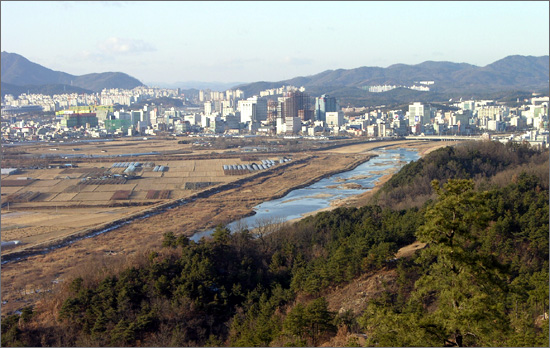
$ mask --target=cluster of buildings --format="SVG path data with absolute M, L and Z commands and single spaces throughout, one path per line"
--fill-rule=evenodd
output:
M 308 95 L 303 87 L 284 86 L 279 89 L 262 91 L 257 95 L 236 101 L 228 98 L 204 98 L 204 107 L 201 114 L 201 126 L 217 133 L 231 133 L 242 132 L 271 134 L 330 135 L 346 135 L 384 137 L 412 135 L 468 135 L 497 132 L 511 132 L 529 130 L 534 130 L 543 135 L 548 132 L 548 97 L 535 97 L 522 101 L 521 106 L 511 108 L 502 103 L 489 100 L 473 100 L 454 102 L 450 101 L 443 109 L 418 102 L 410 104 L 407 109 L 385 111 L 378 109 L 371 110 L 363 108 L 359 114 L 353 110 L 342 110 L 336 98 L 326 95 L 314 98 Z M 422 86 L 429 86 L 434 81 L 419 81 Z
M 167 134 L 176 135 L 195 133 L 287 135 L 314 136 L 322 135 L 382 137 L 390 137 L 411 135 L 468 135 L 498 132 L 530 131 L 529 137 L 548 144 L 548 97 L 535 97 L 517 102 L 517 107 L 509 107 L 491 100 L 472 100 L 449 103 L 443 108 L 417 102 L 398 110 L 384 110 L 380 108 L 342 109 L 335 97 L 327 95 L 312 98 L 303 87 L 284 86 L 280 88 L 265 90 L 256 95 L 246 98 L 243 91 L 237 89 L 222 92 L 207 90 L 199 91 L 195 106 L 171 107 L 140 103 L 139 107 L 133 105 L 138 101 L 161 96 L 182 98 L 179 90 L 139 87 L 132 90 L 110 89 L 92 96 L 75 95 L 53 96 L 61 100 L 72 100 L 68 107 L 56 112 L 55 120 L 49 122 L 18 120 L 16 114 L 3 114 L 2 135 L 5 140 L 53 140 L 62 138 L 85 137 L 97 138 L 119 136 Z M 3 104 L 13 106 L 14 98 L 7 95 Z M 23 100 L 33 101 L 34 96 L 23 95 Z M 433 81 L 422 81 L 421 85 L 428 85 Z M 113 104 L 120 104 L 115 110 Z
M 420 81 L 411 86 L 393 85 L 382 85 L 364 86 L 361 88 L 367 91 L 373 93 L 380 93 L 389 91 L 398 88 L 405 88 L 413 90 L 424 91 L 430 91 L 430 87 L 427 86 L 434 85 L 435 81 Z
M 16 98 L 12 95 L 8 94 L 4 96 L 2 103 L 2 115 L 24 111 L 30 106 L 40 107 L 43 112 L 54 112 L 74 107 L 83 106 L 108 105 L 113 105 L 117 104 L 122 105 L 129 106 L 134 103 L 140 102 L 145 100 L 163 97 L 180 98 L 181 96 L 180 89 L 153 88 L 151 87 L 141 86 L 130 90 L 114 88 L 115 89 L 103 89 L 100 93 L 82 94 L 73 93 L 65 94 L 57 94 L 52 96 L 40 94 L 22 94 Z

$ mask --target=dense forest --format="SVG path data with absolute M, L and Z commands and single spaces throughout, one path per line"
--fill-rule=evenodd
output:
M 383 186 L 369 205 L 357 208 L 341 208 L 311 216 L 293 224 L 232 232 L 219 225 L 212 236 L 193 243 L 179 231 L 168 231 L 163 236 L 163 249 L 150 251 L 146 257 L 130 262 L 119 271 L 105 269 L 103 273 L 75 278 L 39 305 L 2 318 L 2 346 L 370 346 L 548 346 L 549 248 L 549 151 L 531 148 L 527 145 L 476 142 L 439 149 L 405 166 Z M 354 310 L 335 310 L 333 295 L 359 279 L 370 279 L 383 273 L 394 274 L 379 286 L 383 288 Z M 396 257 L 397 250 L 416 241 L 426 244 L 410 257 Z

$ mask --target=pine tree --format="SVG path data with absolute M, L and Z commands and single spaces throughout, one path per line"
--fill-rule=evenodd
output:
M 489 224 L 490 212 L 486 204 L 486 193 L 475 192 L 473 180 L 456 180 L 450 179 L 441 189 L 437 180 L 431 183 L 438 196 L 438 201 L 426 209 L 425 224 L 417 230 L 417 239 L 428 244 L 416 261 L 423 265 L 424 273 L 415 283 L 415 288 L 405 307 L 399 309 L 391 308 L 391 303 L 372 303 L 359 322 L 371 333 L 368 344 L 393 346 L 412 345 L 437 346 L 502 346 L 506 344 L 505 338 L 510 331 L 510 323 L 506 313 L 505 302 L 507 290 L 504 274 L 505 270 L 493 256 L 480 251 L 479 241 Z
M 456 180 L 450 179 L 442 190 L 436 180 L 431 184 L 438 195 L 438 201 L 426 211 L 426 223 L 417 231 L 417 236 L 420 241 L 428 243 L 429 247 L 423 250 L 420 261 L 428 264 L 427 272 L 416 283 L 413 298 L 423 304 L 428 310 L 425 329 L 439 337 L 441 344 L 456 346 L 485 345 L 502 345 L 502 336 L 509 328 L 509 322 L 505 311 L 504 300 L 506 293 L 506 285 L 503 274 L 503 268 L 492 255 L 483 254 L 479 249 L 479 239 L 487 228 L 490 216 L 486 203 L 486 193 L 475 192 L 473 180 Z

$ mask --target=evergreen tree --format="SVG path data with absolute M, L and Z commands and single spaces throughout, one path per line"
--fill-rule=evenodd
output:
M 450 179 L 441 190 L 438 181 L 431 183 L 438 196 L 438 201 L 426 211 L 426 223 L 419 229 L 417 236 L 419 240 L 429 244 L 420 258 L 421 262 L 430 261 L 426 274 L 417 281 L 414 298 L 426 306 L 434 303 L 436 309 L 427 313 L 431 320 L 430 326 L 436 327 L 441 343 L 459 346 L 470 345 L 503 345 L 503 335 L 509 331 L 509 323 L 504 304 L 507 289 L 503 273 L 504 269 L 493 256 L 482 253 L 478 248 L 480 238 L 487 228 L 491 212 L 487 208 L 487 194 L 474 191 L 474 180 L 456 180 Z
M 415 289 L 405 308 L 399 313 L 387 309 L 387 305 L 381 304 L 377 307 L 384 312 L 382 316 L 373 311 L 364 315 L 361 321 L 365 327 L 375 332 L 369 343 L 395 346 L 404 345 L 463 346 L 501 346 L 505 344 L 504 338 L 511 328 L 505 306 L 505 300 L 507 289 L 502 267 L 495 258 L 479 251 L 479 239 L 488 226 L 490 212 L 487 208 L 485 199 L 486 193 L 480 193 L 474 190 L 474 182 L 470 180 L 449 180 L 441 190 L 436 180 L 432 184 L 438 196 L 438 201 L 426 210 L 426 223 L 417 230 L 417 239 L 428 244 L 417 261 L 424 265 L 425 273 L 415 282 Z M 388 336 L 384 328 L 392 327 L 394 332 L 400 334 Z

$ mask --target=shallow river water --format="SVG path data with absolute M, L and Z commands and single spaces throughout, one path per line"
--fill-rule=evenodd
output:
M 294 190 L 281 198 L 261 203 L 253 208 L 256 214 L 230 223 L 226 226 L 233 231 L 240 228 L 247 228 L 252 229 L 267 222 L 283 222 L 299 218 L 306 214 L 329 207 L 333 202 L 371 190 L 382 176 L 395 169 L 399 170 L 404 165 L 421 157 L 416 151 L 405 149 L 380 149 L 376 151 L 377 156 L 349 171 L 337 174 L 323 179 L 307 187 Z M 211 234 L 213 229 L 195 233 L 190 239 L 196 241 L 203 237 Z

